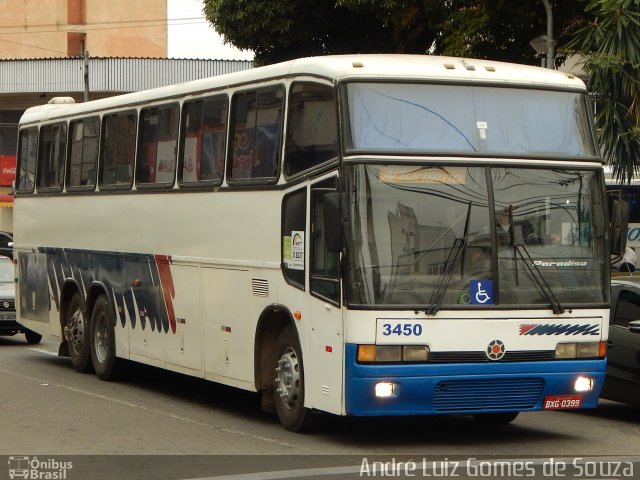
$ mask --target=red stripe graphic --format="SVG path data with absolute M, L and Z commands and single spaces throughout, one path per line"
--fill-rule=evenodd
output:
M 175 289 L 170 268 L 171 260 L 171 256 L 159 255 L 155 255 L 155 257 L 162 289 L 166 308 L 168 314 L 171 330 L 175 335 L 176 329 L 176 319 L 173 304 L 173 298 L 175 298 Z

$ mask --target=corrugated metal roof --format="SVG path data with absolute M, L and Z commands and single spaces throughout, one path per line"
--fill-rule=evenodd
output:
M 232 60 L 168 59 L 134 58 L 97 58 L 89 58 L 89 90 L 95 92 L 129 92 L 142 90 L 250 69 L 253 65 L 252 61 Z M 84 92 L 83 58 L 79 57 L 68 58 L 24 59 L 0 59 L 0 93 L 57 92 Z

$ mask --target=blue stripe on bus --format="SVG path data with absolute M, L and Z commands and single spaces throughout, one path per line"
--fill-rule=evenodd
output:
M 567 361 L 563 360 L 520 362 L 489 362 L 485 363 L 364 365 L 356 362 L 356 344 L 347 344 L 345 350 L 345 406 L 347 414 L 358 416 L 450 414 L 471 414 L 513 411 L 533 411 L 543 409 L 544 396 L 574 395 L 573 382 L 578 375 L 588 375 L 595 379 L 595 390 L 582 394 L 582 408 L 595 408 L 604 382 L 606 363 L 604 359 Z M 383 380 L 397 384 L 397 396 L 388 398 L 376 398 L 375 385 Z

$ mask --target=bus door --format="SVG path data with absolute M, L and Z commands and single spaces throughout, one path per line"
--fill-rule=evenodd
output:
M 311 381 L 306 381 L 307 405 L 340 415 L 342 407 L 341 394 L 343 371 L 343 358 L 344 342 L 341 306 L 340 254 L 328 251 L 325 234 L 327 228 L 339 228 L 339 225 L 326 226 L 324 219 L 324 195 L 336 191 L 336 177 L 312 185 L 310 195 L 309 237 L 307 243 L 309 275 L 309 309 L 308 314 L 313 326 L 308 337 L 310 350 L 313 360 L 312 364 L 306 363 L 305 368 L 306 378 Z

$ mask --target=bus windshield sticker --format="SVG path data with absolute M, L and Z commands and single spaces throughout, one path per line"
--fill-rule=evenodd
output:
M 471 280 L 470 287 L 470 303 L 474 305 L 493 304 L 493 280 Z
M 430 183 L 453 184 L 466 184 L 465 168 L 457 167 L 445 167 L 427 168 L 411 166 L 388 165 L 380 167 L 378 177 L 381 182 L 390 183 Z
M 304 231 L 292 231 L 290 239 L 290 258 L 288 268 L 298 270 L 304 270 Z
M 486 122 L 477 121 L 477 127 L 479 134 L 480 139 L 482 140 L 486 140 L 486 131 L 488 127 Z

